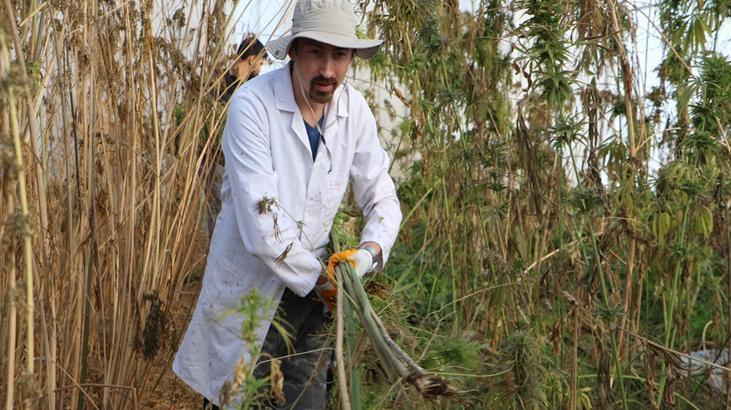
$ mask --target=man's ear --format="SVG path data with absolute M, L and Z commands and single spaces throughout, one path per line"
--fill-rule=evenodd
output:
M 257 60 L 257 56 L 253 55 L 248 55 L 244 60 L 249 66 L 253 66 L 255 63 L 256 58 Z
M 297 53 L 298 44 L 299 42 L 299 38 L 293 39 L 288 50 L 288 55 L 292 60 Z

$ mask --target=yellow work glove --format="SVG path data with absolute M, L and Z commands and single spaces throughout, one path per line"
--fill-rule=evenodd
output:
M 355 249 L 350 249 L 335 253 L 330 257 L 328 261 L 327 272 L 328 280 L 337 287 L 336 282 L 335 268 L 340 262 L 348 260 L 351 256 L 358 251 Z M 352 261 L 351 263 L 355 268 L 355 265 Z
M 341 262 L 346 261 L 352 265 L 356 274 L 360 280 L 365 273 L 370 271 L 373 266 L 373 255 L 368 251 L 364 249 L 351 249 L 339 252 L 332 255 L 329 260 L 327 269 L 328 273 L 328 279 L 334 283 L 336 282 L 334 269 Z
M 373 257 L 371 253 L 363 249 L 349 249 L 333 254 L 329 259 L 327 269 L 327 277 L 328 281 L 316 287 L 317 291 L 321 298 L 327 306 L 329 311 L 333 311 L 335 307 L 337 292 L 337 282 L 335 272 L 335 267 L 340 263 L 346 261 L 352 265 L 358 278 L 361 278 L 364 274 L 370 270 L 373 265 Z
M 327 311 L 331 312 L 335 310 L 337 298 L 337 288 L 334 283 L 328 280 L 323 283 L 316 286 L 316 292 L 320 298 L 327 307 Z

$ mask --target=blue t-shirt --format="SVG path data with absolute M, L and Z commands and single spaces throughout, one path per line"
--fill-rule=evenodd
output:
M 320 133 L 317 127 L 313 127 L 309 125 L 305 120 L 304 122 L 307 133 L 312 153 L 313 161 L 315 160 L 317 153 L 319 145 L 320 139 Z M 318 122 L 321 128 L 323 124 L 324 117 Z

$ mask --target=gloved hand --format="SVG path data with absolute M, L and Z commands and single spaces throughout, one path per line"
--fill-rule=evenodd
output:
M 327 307 L 327 312 L 332 312 L 335 310 L 337 298 L 337 288 L 333 282 L 327 280 L 320 284 L 316 285 L 315 290 L 318 295 L 323 302 Z
M 333 254 L 329 259 L 327 270 L 328 274 L 328 278 L 332 283 L 336 283 L 334 268 L 341 262 L 346 261 L 352 265 L 356 274 L 359 279 L 372 268 L 374 262 L 372 254 L 366 250 L 362 249 L 350 249 Z
M 333 254 L 328 261 L 327 274 L 327 280 L 319 284 L 315 288 L 316 292 L 326 305 L 329 312 L 335 311 L 337 297 L 337 281 L 335 273 L 335 267 L 341 262 L 346 261 L 354 267 L 355 272 L 359 279 L 373 267 L 373 258 L 370 252 L 362 249 L 350 249 Z

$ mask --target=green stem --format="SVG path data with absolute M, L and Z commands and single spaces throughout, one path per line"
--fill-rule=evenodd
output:
M 451 213 L 449 196 L 446 187 L 446 181 L 442 180 L 443 197 L 445 208 L 446 224 L 448 249 L 449 263 L 452 293 L 452 300 L 454 303 L 458 298 L 457 285 L 456 268 L 455 270 L 454 253 L 452 237 L 449 231 L 452 224 L 450 218 Z M 455 329 L 459 327 L 459 320 L 458 316 L 455 316 L 455 324 L 454 322 Z M 457 308 L 455 304 L 455 309 Z
M 675 329 L 673 325 L 673 320 L 675 305 L 683 263 L 685 262 L 685 238 L 687 229 L 688 217 L 690 206 L 690 202 L 684 207 L 683 220 L 681 226 L 679 241 L 679 247 L 683 252 L 675 268 L 671 293 L 667 307 L 664 311 L 664 342 L 665 346 L 672 347 L 674 343 L 675 333 Z M 657 406 L 661 406 L 664 398 L 664 390 L 666 386 L 667 378 L 667 366 L 664 361 L 661 366 L 662 370 L 658 387 Z
M 602 300 L 606 307 L 609 307 L 609 294 L 602 265 L 601 258 L 596 239 L 596 235 L 594 231 L 592 221 L 589 220 L 588 226 L 598 273 L 599 275 L 602 293 Z M 628 410 L 628 398 L 624 386 L 622 365 L 619 359 L 619 354 L 616 340 L 616 336 L 614 332 L 609 331 L 612 349 L 612 359 L 616 369 L 618 381 L 622 398 L 622 403 L 625 410 Z M 573 151 L 569 146 L 570 157 L 573 169 L 577 179 L 578 184 L 580 180 L 580 176 Z M 582 253 L 584 253 L 583 247 L 579 247 Z M 584 219 L 582 216 L 582 224 Z

